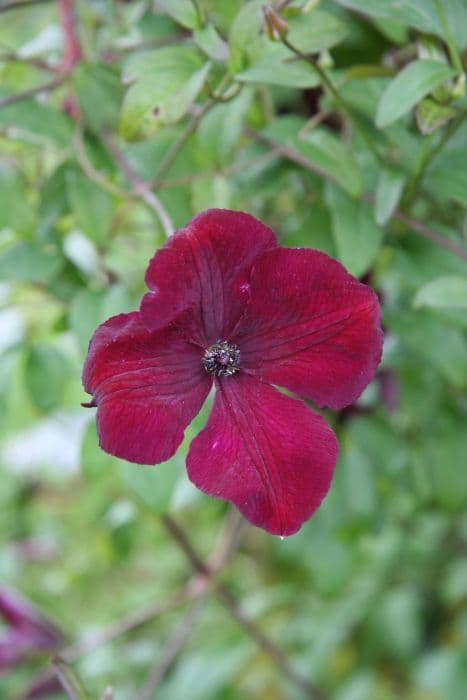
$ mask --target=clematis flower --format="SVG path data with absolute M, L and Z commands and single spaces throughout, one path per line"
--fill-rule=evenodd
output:
M 29 601 L 15 591 L 4 585 L 0 585 L 0 614 L 7 626 L 5 633 L 0 638 L 0 674 L 21 662 L 25 655 L 32 651 L 51 651 L 56 649 L 61 642 L 62 636 L 56 627 L 45 618 L 41 614 Z
M 149 291 L 143 298 L 139 311 L 112 317 L 98 328 L 92 338 L 83 374 L 84 389 L 94 397 L 89 405 L 97 406 L 97 428 L 101 447 L 111 454 L 139 464 L 159 464 L 173 455 L 183 438 L 184 430 L 199 411 L 214 384 L 216 393 L 207 425 L 192 442 L 186 459 L 189 478 L 202 492 L 232 502 L 251 523 L 281 536 L 295 533 L 319 506 L 330 486 L 338 452 L 336 437 L 324 419 L 301 400 L 276 389 L 277 385 L 324 408 L 340 409 L 356 400 L 373 376 L 381 357 L 382 335 L 379 325 L 379 302 L 374 292 L 347 273 L 341 264 L 318 250 L 279 247 L 272 231 L 247 213 L 224 210 L 209 210 L 194 218 L 155 254 L 144 277 Z

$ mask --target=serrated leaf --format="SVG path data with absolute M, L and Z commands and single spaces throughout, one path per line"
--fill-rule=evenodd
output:
M 168 47 L 157 50 L 136 59 L 128 66 L 125 78 L 126 82 L 133 82 L 124 99 L 120 122 L 120 135 L 129 140 L 134 140 L 150 135 L 161 125 L 174 123 L 183 117 L 196 98 L 202 87 L 211 67 L 211 63 L 204 63 L 199 53 L 191 48 L 186 47 Z
M 374 212 L 376 222 L 380 225 L 386 224 L 397 207 L 403 190 L 405 181 L 405 176 L 403 172 L 395 168 L 388 167 L 380 170 L 375 199 Z
M 288 27 L 287 39 L 294 47 L 307 54 L 316 53 L 330 48 L 337 44 L 344 39 L 348 32 L 346 25 L 334 15 L 321 10 L 314 10 L 307 13 L 303 13 L 296 17 L 292 17 L 288 22 Z
M 362 276 L 370 267 L 380 248 L 383 237 L 383 230 L 375 223 L 370 205 L 368 203 L 353 199 L 328 182 L 326 188 L 326 199 L 331 217 L 333 236 L 338 258 L 349 271 L 357 277 Z
M 300 138 L 299 143 L 301 144 L 300 151 L 323 169 L 332 177 L 352 196 L 358 196 L 362 190 L 362 179 L 359 166 L 349 146 L 324 127 L 317 127 L 307 132 Z
M 426 96 L 417 106 L 415 114 L 418 127 L 421 133 L 424 135 L 430 134 L 443 126 L 456 116 L 457 112 L 455 108 L 448 105 L 444 105 L 440 104 L 431 98 Z
M 414 300 L 414 306 L 419 307 L 426 306 L 439 309 L 467 309 L 467 278 L 454 275 L 445 275 L 437 278 L 424 285 L 417 293 Z
M 398 119 L 408 112 L 424 97 L 428 94 L 442 82 L 451 78 L 455 75 L 455 71 L 445 64 L 437 61 L 417 60 L 407 66 L 391 81 L 382 95 L 377 108 L 376 119 L 376 125 L 380 128 L 384 128 Z

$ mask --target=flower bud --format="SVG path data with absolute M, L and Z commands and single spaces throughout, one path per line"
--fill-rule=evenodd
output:
M 275 40 L 279 40 L 286 37 L 288 30 L 288 23 L 283 19 L 269 6 L 264 6 L 262 8 L 265 21 L 265 27 L 270 39 Z

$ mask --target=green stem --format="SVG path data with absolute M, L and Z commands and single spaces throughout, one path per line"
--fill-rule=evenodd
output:
M 198 113 L 194 114 L 190 120 L 169 149 L 162 160 L 152 183 L 152 188 L 155 192 L 161 187 L 163 178 L 187 140 L 196 129 L 199 123 L 202 119 L 213 106 L 219 102 L 226 101 L 225 94 L 227 87 L 229 76 L 224 76 L 219 85 L 210 98 L 200 109 Z M 231 96 L 234 97 L 237 93 Z
M 341 95 L 325 71 L 316 60 L 301 51 L 288 41 L 286 37 L 282 37 L 281 42 L 297 56 L 305 61 L 312 67 L 319 77 L 322 83 L 325 87 L 332 95 L 337 103 L 352 121 L 356 129 L 363 138 L 374 157 L 380 165 L 385 165 L 384 160 L 380 154 L 376 146 L 365 130 L 361 127 L 356 114 L 353 108 Z
M 403 206 L 404 210 L 408 211 L 416 198 L 420 187 L 429 165 L 456 132 L 466 119 L 467 113 L 464 112 L 451 122 L 444 132 L 443 136 L 439 140 L 437 144 L 430 150 L 431 145 L 433 140 L 432 135 L 424 138 L 412 177 L 407 185 L 406 194 L 404 198 Z
M 441 0 L 434 0 L 435 6 L 443 32 L 445 40 L 448 50 L 451 62 L 454 67 L 459 74 L 463 73 L 463 65 L 458 51 L 456 47 L 446 19 Z
M 192 0 L 192 3 L 196 11 L 198 18 L 199 23 L 201 27 L 204 25 L 204 17 L 202 9 L 198 0 Z

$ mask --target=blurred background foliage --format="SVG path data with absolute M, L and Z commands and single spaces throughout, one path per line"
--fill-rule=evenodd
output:
M 220 531 L 228 540 L 233 526 L 225 504 L 203 496 L 190 485 L 183 471 L 187 444 L 203 424 L 207 408 L 188 430 L 184 445 L 170 462 L 152 469 L 127 464 L 98 450 L 92 410 L 82 409 L 81 367 L 93 328 L 110 315 L 138 308 L 147 261 L 169 233 L 205 207 L 246 209 L 275 229 L 283 245 L 316 247 L 336 257 L 378 291 L 382 301 L 386 339 L 381 371 L 356 405 L 330 418 L 342 448 L 331 492 L 314 518 L 296 535 L 283 541 L 249 526 L 222 576 L 244 614 L 280 647 L 294 668 L 332 700 L 464 700 L 467 692 L 466 333 L 467 130 L 464 68 L 467 64 L 467 0 L 323 0 L 275 2 L 232 0 L 89 0 L 75 3 L 74 27 L 69 21 L 73 2 L 0 2 L 0 267 L 1 581 L 30 599 L 62 630 L 70 664 L 56 662 L 55 669 L 79 697 L 101 698 L 110 684 L 117 700 L 142 698 L 206 700 L 307 698 L 212 594 L 204 595 L 195 610 L 186 601 L 158 616 L 155 612 L 191 579 L 191 566 L 160 518 L 167 511 L 187 530 L 200 556 L 209 557 Z M 50 651 L 29 649 L 5 665 L 0 680 L 0 698 L 37 697 L 67 697 L 53 681 L 37 686 L 47 675 Z M 181 629 L 185 644 L 171 657 L 175 630 Z M 142 608 L 142 624 L 117 627 Z M 95 633 L 114 624 L 105 643 L 93 643 Z M 5 619 L 0 636 L 12 633 Z

